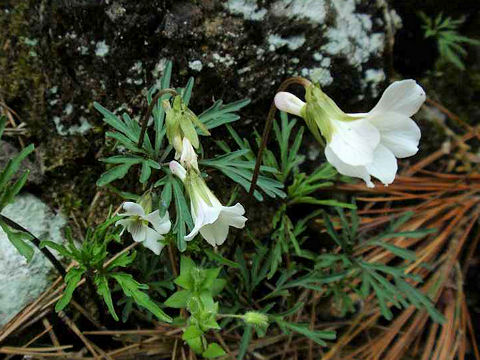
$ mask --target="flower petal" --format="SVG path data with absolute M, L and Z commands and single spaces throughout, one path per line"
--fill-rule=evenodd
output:
M 199 230 L 203 238 L 211 245 L 215 247 L 223 244 L 228 236 L 229 229 L 229 225 L 225 218 L 220 217 L 215 223 L 206 225 Z
M 275 95 L 274 100 L 276 106 L 279 110 L 295 115 L 300 116 L 301 110 L 305 105 L 305 102 L 304 102 L 294 95 L 288 92 L 280 92 Z
M 169 232 L 171 228 L 171 222 L 169 219 L 169 215 L 168 210 L 165 214 L 164 217 L 160 217 L 159 213 L 159 209 L 147 215 L 145 218 L 148 222 L 152 224 L 153 228 L 160 234 L 165 234 Z
M 416 80 L 408 80 L 396 81 L 387 87 L 378 103 L 370 112 L 371 115 L 386 112 L 395 112 L 403 115 L 409 117 L 416 113 L 424 102 L 426 98 L 425 91 L 414 81 Z
M 143 224 L 141 220 L 136 220 L 138 221 L 133 221 L 128 225 L 127 230 L 132 236 L 133 240 L 136 242 L 141 242 L 145 241 L 146 236 L 147 232 L 146 230 L 148 227 Z
M 141 217 L 145 216 L 145 212 L 141 205 L 138 204 L 133 202 L 126 202 L 123 204 L 123 208 L 125 211 L 126 212 L 121 215 L 127 215 L 132 216 L 132 215 Z
M 381 181 L 385 185 L 389 185 L 394 181 L 396 173 L 398 169 L 397 161 L 393 153 L 386 147 L 381 144 L 379 144 L 375 150 L 374 154 L 374 158 L 372 163 L 366 166 L 367 171 L 373 176 Z
M 377 129 L 365 119 L 349 121 L 342 121 L 332 120 L 334 127 L 333 135 L 331 140 L 327 145 L 336 155 L 340 160 L 349 165 L 355 166 L 369 164 L 373 159 L 373 152 L 380 141 L 380 135 Z
M 186 176 L 186 170 L 176 161 L 172 160 L 169 164 L 169 167 L 172 173 L 178 177 L 183 181 L 185 180 Z
M 417 124 L 410 118 L 400 114 L 391 112 L 379 114 L 373 116 L 369 115 L 369 119 L 374 126 L 380 131 L 381 137 L 381 143 L 385 146 L 398 158 L 403 158 L 415 155 L 418 150 L 418 146 L 421 136 L 421 132 Z
M 188 139 L 188 138 L 184 137 L 183 139 L 183 143 L 182 150 L 180 158 L 180 162 L 182 166 L 188 169 L 189 167 L 196 169 L 198 172 L 198 161 L 197 159 L 198 157 L 192 145 Z
M 195 194 L 191 194 L 191 212 L 194 222 L 194 227 L 190 233 L 184 237 L 186 241 L 192 240 L 205 225 L 211 224 L 215 222 L 218 218 L 222 209 L 222 206 L 210 206 L 199 196 L 195 196 Z M 197 201 L 194 206 L 193 201 Z
M 163 236 L 154 230 L 150 228 L 146 228 L 146 238 L 142 245 L 154 252 L 157 255 L 159 255 L 164 246 L 161 242 L 159 241 L 163 239 Z
M 228 225 L 237 228 L 244 228 L 247 218 L 243 216 L 245 214 L 245 210 L 243 206 L 239 203 L 238 203 L 233 206 L 229 207 L 223 207 L 220 217 L 226 221 Z
M 122 235 L 127 227 L 135 220 L 128 218 L 123 218 L 125 219 L 118 220 L 115 224 L 115 226 L 117 226 L 119 225 L 123 227 L 122 231 L 121 231 L 120 235 Z
M 375 187 L 371 180 L 370 175 L 365 166 L 353 166 L 345 163 L 338 158 L 335 153 L 331 150 L 328 144 L 325 150 L 325 155 L 329 163 L 333 165 L 339 173 L 348 176 L 352 177 L 356 177 L 364 180 L 368 188 Z

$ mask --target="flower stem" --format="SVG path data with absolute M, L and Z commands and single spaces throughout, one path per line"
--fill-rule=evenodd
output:
M 176 247 L 174 243 L 170 243 L 168 246 L 169 259 L 171 264 L 172 271 L 175 277 L 177 277 L 179 274 L 178 268 L 177 268 L 175 252 L 175 247 Z
M 256 159 L 254 172 L 252 177 L 251 184 L 249 192 L 249 196 L 252 197 L 254 193 L 260 170 L 261 162 L 262 164 L 263 153 L 266 147 L 277 109 L 273 100 L 268 113 L 266 122 L 262 136 L 262 140 L 260 145 Z M 304 78 L 300 77 L 291 77 L 283 82 L 278 88 L 277 93 L 286 90 L 289 86 L 293 84 L 298 84 L 306 87 L 312 84 L 310 81 Z
M 63 266 L 55 257 L 46 247 L 40 247 L 41 241 L 28 230 L 24 228 L 24 227 L 3 215 L 0 214 L 0 219 L 9 226 L 19 231 L 25 232 L 31 236 L 30 240 L 47 258 L 61 275 L 64 278 L 66 274 L 65 268 Z
M 160 90 L 152 99 L 145 113 L 144 114 L 142 121 L 142 126 L 140 135 L 138 143 L 138 148 L 142 148 L 145 135 L 148 123 L 148 119 L 149 119 L 152 112 L 160 97 L 166 94 L 170 94 L 173 96 L 175 96 L 179 94 L 175 90 L 171 88 L 167 88 L 167 89 Z

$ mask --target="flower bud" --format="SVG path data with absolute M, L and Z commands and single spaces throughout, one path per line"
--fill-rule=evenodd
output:
M 304 102 L 294 95 L 290 93 L 286 92 L 280 92 L 275 95 L 274 100 L 276 106 L 279 110 L 299 116 L 301 116 L 301 112 L 304 106 L 305 106 L 305 102 Z
M 176 96 L 173 101 L 173 108 L 168 100 L 163 101 L 162 105 L 166 113 L 166 134 L 170 144 L 175 148 L 177 154 L 181 154 L 183 146 L 183 138 L 187 138 L 195 149 L 199 147 L 199 140 L 195 125 L 201 129 L 206 135 L 210 135 L 210 134 L 203 124 L 199 121 L 197 117 L 184 103 L 181 96 Z
M 269 324 L 269 320 L 267 315 L 258 312 L 250 311 L 251 312 L 246 312 L 243 316 L 243 320 L 248 324 L 254 325 L 258 326 L 262 328 L 267 328 Z
M 152 210 L 152 196 L 150 191 L 148 191 L 144 193 L 139 200 L 139 204 L 144 210 L 147 214 L 151 212 Z
M 180 162 L 183 167 L 187 169 L 187 170 L 191 168 L 197 170 L 195 171 L 199 171 L 197 157 L 198 157 L 192 145 L 187 137 L 183 138 L 183 143 L 182 150 L 180 158 Z

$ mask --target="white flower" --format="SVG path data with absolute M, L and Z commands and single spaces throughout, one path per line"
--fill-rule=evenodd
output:
M 289 93 L 281 92 L 275 95 L 275 103 L 278 109 L 303 117 L 313 134 L 321 141 L 321 135 L 325 138 L 327 142 L 325 153 L 327 160 L 342 174 L 363 179 L 369 187 L 374 187 L 371 176 L 380 180 L 383 184 L 387 185 L 393 182 L 398 168 L 396 158 L 404 158 L 416 154 L 421 134 L 420 129 L 411 118 L 419 109 L 425 100 L 425 91 L 413 80 L 405 80 L 392 83 L 385 91 L 376 106 L 369 113 L 347 114 L 340 110 L 332 100 L 316 86 L 312 85 L 306 88 L 306 103 Z
M 182 149 L 179 159 L 182 166 L 188 169 L 188 168 L 192 168 L 198 171 L 199 171 L 198 164 L 197 155 L 190 141 L 189 141 L 187 137 L 183 138 Z
M 186 171 L 177 161 L 170 161 L 170 170 L 185 183 L 184 184 L 190 198 L 191 212 L 194 222 L 194 227 L 190 233 L 184 237 L 186 241 L 190 241 L 200 232 L 201 236 L 211 245 L 215 247 L 224 243 L 227 237 L 230 226 L 237 228 L 243 228 L 247 219 L 244 215 L 245 211 L 243 207 L 240 203 L 229 207 L 223 206 L 220 202 L 208 187 L 203 179 L 196 171 L 192 170 Z
M 159 255 L 164 246 L 160 241 L 165 237 L 163 235 L 169 232 L 171 227 L 168 212 L 162 217 L 160 215 L 158 210 L 148 213 L 142 205 L 132 202 L 126 202 L 122 205 L 125 212 L 118 215 L 125 216 L 125 218 L 117 221 L 115 225 L 121 225 L 131 234 L 134 241 L 142 243 L 146 247 L 153 251 L 156 255 Z

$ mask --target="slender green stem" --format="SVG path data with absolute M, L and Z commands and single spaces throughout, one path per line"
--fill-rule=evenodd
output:
M 263 153 L 266 147 L 277 109 L 273 100 L 270 109 L 268 113 L 264 130 L 262 136 L 261 142 L 256 159 L 254 171 L 252 178 L 249 192 L 249 196 L 252 197 L 253 196 L 258 178 L 263 157 Z M 306 87 L 312 84 L 310 81 L 304 78 L 300 77 L 293 77 L 284 81 L 278 88 L 277 93 L 286 90 L 289 86 L 293 84 L 298 84 Z
M 62 265 L 49 250 L 45 247 L 40 247 L 41 241 L 28 230 L 24 228 L 24 227 L 3 215 L 0 214 L 0 217 L 2 221 L 12 228 L 16 229 L 16 230 L 24 232 L 30 235 L 31 237 L 30 241 L 43 253 L 56 269 L 62 277 L 65 277 L 66 273 L 65 269 Z
M 142 148 L 145 136 L 148 123 L 148 121 L 152 112 L 160 97 L 168 93 L 174 96 L 178 95 L 178 94 L 175 89 L 168 88 L 166 89 L 160 90 L 152 99 L 145 113 L 144 114 L 142 121 L 142 126 L 140 135 L 138 143 L 138 148 Z

